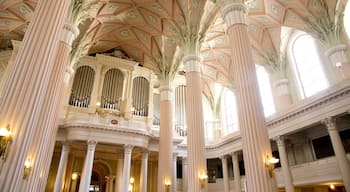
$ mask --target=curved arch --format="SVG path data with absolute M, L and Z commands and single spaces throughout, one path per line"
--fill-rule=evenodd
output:
M 120 109 L 122 98 L 124 87 L 124 75 L 122 71 L 116 68 L 112 68 L 108 70 L 107 70 L 104 76 L 104 80 L 103 85 L 101 99 L 101 107 L 104 108 L 116 110 L 120 110 Z
M 299 89 L 299 96 L 303 99 L 311 96 L 322 90 L 326 89 L 328 86 L 328 80 L 324 72 L 322 63 L 318 52 L 319 52 L 314 38 L 310 35 L 304 32 L 296 32 L 289 46 L 288 52 L 292 63 L 294 75 Z

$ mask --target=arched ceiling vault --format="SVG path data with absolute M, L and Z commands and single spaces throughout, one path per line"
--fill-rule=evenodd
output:
M 91 47 L 88 53 L 100 53 L 115 48 L 122 49 L 130 57 L 141 63 L 146 67 L 152 68 L 152 65 L 147 61 L 155 55 L 152 52 L 162 49 L 165 37 L 170 37 L 174 34 L 171 29 L 172 21 L 178 25 L 183 24 L 183 18 L 186 13 L 187 7 L 192 5 L 196 2 L 207 2 L 196 0 L 100 0 L 100 4 L 94 8 L 91 12 L 92 19 L 83 26 L 81 28 L 83 32 L 91 34 L 92 39 L 90 43 Z M 251 42 L 255 55 L 260 56 L 267 53 L 275 52 L 279 53 L 281 45 L 286 38 L 281 35 L 282 27 L 294 28 L 304 30 L 307 26 L 305 19 L 309 13 L 317 16 L 318 12 L 316 6 L 319 0 L 246 0 L 246 3 L 249 8 L 248 20 L 249 34 Z M 229 65 L 231 61 L 231 54 L 228 42 L 225 35 L 226 26 L 221 17 L 220 12 L 218 12 L 202 46 L 201 50 L 201 54 L 203 61 L 202 73 L 204 84 L 215 81 L 230 87 L 231 83 L 228 77 Z M 30 21 L 38 0 L 0 0 L 0 41 L 2 44 L 0 48 L 6 47 L 10 39 L 22 40 L 25 32 Z M 329 3 L 330 8 L 334 8 L 336 0 L 325 0 Z M 200 22 L 200 18 L 193 18 L 192 24 Z M 198 3 L 202 6 L 206 6 L 206 3 Z

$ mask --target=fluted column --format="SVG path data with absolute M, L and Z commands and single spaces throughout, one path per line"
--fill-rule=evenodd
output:
M 173 173 L 172 182 L 173 192 L 176 192 L 177 190 L 177 155 L 178 155 L 177 153 L 173 153 Z
M 120 187 L 120 192 L 128 192 L 128 187 L 130 176 L 131 161 L 131 157 L 133 146 L 131 145 L 125 145 L 124 148 L 125 149 L 124 154 L 124 160 L 123 171 L 122 182 Z
M 3 191 L 18 192 L 22 186 L 23 178 L 23 166 L 26 159 L 32 160 L 33 167 L 28 179 L 34 178 L 41 179 L 39 174 L 33 170 L 39 165 L 36 159 L 27 154 L 32 147 L 33 139 L 40 140 L 35 134 L 39 127 L 39 123 L 42 117 L 41 112 L 45 109 L 50 107 L 50 105 L 44 105 L 44 98 L 47 90 L 54 65 L 54 60 L 57 52 L 59 37 L 59 33 L 62 28 L 69 1 L 68 0 L 56 1 L 51 1 L 39 0 L 36 7 L 33 17 L 26 32 L 17 56 L 9 71 L 8 77 L 4 85 L 0 102 L 1 109 L 0 116 L 1 121 L 0 126 L 11 125 L 13 135 L 11 147 L 0 174 L 0 186 Z M 32 191 L 32 189 L 23 189 L 26 191 Z
M 54 192 L 59 192 L 63 191 L 64 188 L 65 176 L 68 160 L 69 150 L 69 144 L 68 142 L 64 142 L 62 146 L 62 148 L 60 160 L 56 177 L 54 189 Z
M 206 186 L 202 189 L 200 184 L 199 175 L 207 174 L 206 167 L 205 149 L 204 130 L 203 110 L 202 101 L 202 89 L 200 69 L 200 58 L 195 55 L 189 55 L 184 57 L 183 62 L 185 66 L 186 76 L 186 109 L 187 131 L 188 162 L 188 191 L 191 192 L 207 191 Z
M 288 161 L 285 144 L 285 140 L 284 136 L 278 136 L 276 139 L 277 144 L 280 158 L 281 166 L 284 178 L 284 180 L 285 188 L 286 192 L 294 192 L 294 189 L 293 180 L 290 168 Z
M 241 181 L 239 165 L 238 156 L 238 152 L 234 152 L 231 154 L 233 166 L 234 180 L 235 188 L 235 192 L 241 192 Z
M 140 183 L 140 192 L 147 192 L 147 183 L 148 167 L 148 151 L 143 151 L 142 154 L 142 162 L 141 166 Z
M 61 39 L 58 48 L 58 54 L 57 52 L 55 63 L 52 74 L 49 81 L 49 86 L 44 99 L 44 106 L 51 106 L 42 110 L 40 121 L 38 128 L 35 134 L 37 139 L 33 142 L 29 155 L 37 160 L 35 165 L 34 163 L 32 171 L 34 175 L 41 174 L 42 176 L 41 180 L 32 176 L 26 184 L 26 191 L 32 190 L 34 191 L 45 190 L 47 178 L 50 168 L 50 164 L 54 148 L 56 135 L 58 130 L 58 118 L 61 111 L 61 105 L 62 97 L 65 92 L 65 84 L 64 80 L 68 56 L 70 52 L 72 43 L 73 41 L 79 33 L 78 28 L 67 24 L 65 24 L 63 28 Z
M 225 6 L 221 9 L 223 18 L 227 26 L 227 32 L 231 47 L 232 62 L 229 73 L 232 80 L 236 82 L 237 86 L 236 97 L 239 123 L 242 140 L 243 154 L 245 162 L 245 166 L 247 182 L 247 187 L 249 191 L 260 192 L 272 192 L 277 191 L 277 186 L 273 178 L 270 178 L 268 171 L 265 166 L 265 162 L 266 157 L 271 157 L 271 148 L 265 121 L 263 109 L 259 93 L 258 84 L 255 69 L 255 65 L 250 44 L 246 22 L 247 9 L 241 0 L 237 0 L 238 3 L 231 3 Z
M 223 176 L 224 188 L 224 192 L 229 192 L 229 185 L 228 170 L 227 160 L 226 156 L 222 156 L 224 157 L 221 157 L 222 165 Z
M 94 156 L 95 149 L 97 142 L 93 140 L 89 140 L 88 143 L 87 153 L 86 158 L 84 164 L 83 171 L 81 177 L 79 188 L 79 192 L 85 192 L 89 191 L 89 186 L 90 186 L 92 170 L 93 166 Z
M 182 192 L 187 192 L 187 188 L 188 182 L 187 183 L 188 177 L 188 172 L 187 174 L 188 166 L 187 157 L 182 157 L 181 164 L 182 162 Z
M 123 167 L 123 160 L 122 158 L 118 158 L 117 163 L 117 170 L 115 186 L 115 192 L 120 192 L 121 190 L 122 183 Z
M 292 104 L 291 97 L 289 89 L 289 80 L 287 79 L 281 79 L 274 81 L 273 84 L 275 95 L 276 100 L 277 98 L 277 104 L 276 106 L 278 110 L 288 109 L 287 108 Z
M 337 73 L 338 73 L 341 78 L 341 80 L 348 78 L 350 73 L 350 64 L 348 59 L 346 53 L 347 46 L 344 44 L 338 44 L 326 50 L 325 54 L 330 60 Z
M 173 179 L 173 165 L 172 161 L 173 153 L 173 98 L 173 88 L 170 81 L 164 80 L 160 82 L 160 130 L 159 147 L 158 170 L 158 182 L 157 186 L 158 192 L 165 192 L 165 183 L 171 183 L 171 185 L 175 185 L 172 183 Z
M 324 119 L 322 122 L 326 125 L 331 141 L 335 154 L 342 177 L 346 191 L 350 191 L 350 163 L 348 159 L 347 158 L 339 133 L 336 126 L 335 121 L 332 117 L 331 117 Z

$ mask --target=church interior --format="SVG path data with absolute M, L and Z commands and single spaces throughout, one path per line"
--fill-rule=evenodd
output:
M 0 192 L 254 192 L 350 192 L 350 5 L 347 0 L 0 0 L 0 110 Z

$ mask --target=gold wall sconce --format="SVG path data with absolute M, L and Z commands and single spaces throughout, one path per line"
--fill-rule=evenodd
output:
M 6 127 L 0 128 L 0 157 L 4 160 L 6 160 L 7 153 L 10 145 L 11 139 L 11 135 L 10 126 L 9 123 Z
M 275 168 L 275 163 L 276 165 L 279 161 L 280 160 L 274 157 L 272 157 L 266 156 L 265 161 L 265 166 L 268 170 L 269 176 L 272 177 L 274 168 Z
M 32 161 L 31 163 L 30 159 L 29 159 L 25 161 L 24 168 L 23 178 L 25 179 L 28 178 L 29 175 L 32 167 Z
M 77 175 L 79 174 L 75 172 L 73 173 L 72 174 L 71 180 L 72 179 L 73 180 L 77 180 L 79 175 Z
M 171 183 L 168 179 L 167 182 L 166 180 L 164 184 L 165 188 L 165 192 L 170 192 L 171 184 Z
M 200 174 L 199 175 L 199 179 L 201 188 L 204 188 L 206 183 L 207 178 L 208 180 L 208 175 L 204 173 Z

